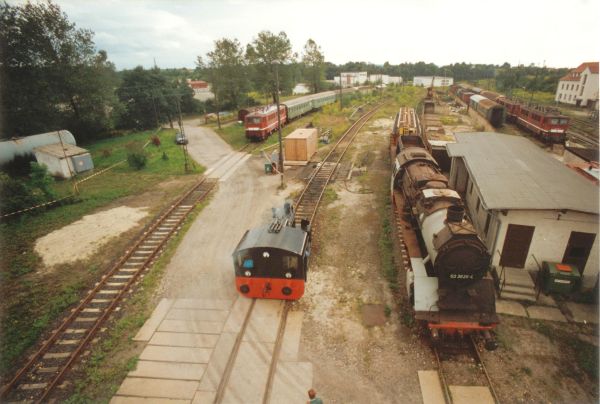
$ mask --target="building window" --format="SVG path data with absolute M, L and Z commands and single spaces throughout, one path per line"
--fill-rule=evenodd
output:
M 579 85 L 577 85 L 575 89 L 577 92 L 579 89 Z
M 587 74 L 583 76 L 582 86 L 583 85 L 585 85 L 587 78 Z
M 562 83 L 561 89 L 564 90 L 565 85 L 566 84 Z
M 469 194 L 472 194 L 473 190 L 473 182 L 471 182 L 469 186 Z
M 560 100 L 562 99 L 562 95 L 560 92 L 558 98 Z

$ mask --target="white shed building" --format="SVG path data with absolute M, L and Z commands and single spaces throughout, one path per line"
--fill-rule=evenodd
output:
M 457 144 L 448 144 L 447 149 L 452 160 L 450 174 L 450 185 L 462 195 L 477 231 L 485 242 L 492 257 L 492 264 L 497 267 L 520 268 L 527 270 L 537 270 L 542 261 L 570 263 L 578 266 L 583 275 L 583 287 L 593 287 L 598 277 L 599 267 L 598 247 L 599 211 L 598 186 L 578 175 L 525 138 L 495 133 L 456 133 Z
M 417 86 L 430 87 L 433 79 L 433 87 L 440 87 L 453 85 L 453 77 L 433 76 L 415 76 L 413 79 L 413 86 Z
M 90 153 L 85 149 L 69 144 L 50 144 L 33 149 L 37 162 L 46 166 L 51 175 L 62 178 L 69 178 L 78 173 L 93 169 L 93 162 Z

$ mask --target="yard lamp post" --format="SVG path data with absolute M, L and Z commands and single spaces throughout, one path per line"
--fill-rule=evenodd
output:
M 277 112 L 278 130 L 279 152 L 279 156 L 278 169 L 280 173 L 281 183 L 281 187 L 283 190 L 284 186 L 284 174 L 283 153 L 282 140 L 281 117 L 280 112 L 279 89 L 278 66 L 278 61 L 274 61 L 272 63 L 275 67 L 276 89 L 276 104 Z

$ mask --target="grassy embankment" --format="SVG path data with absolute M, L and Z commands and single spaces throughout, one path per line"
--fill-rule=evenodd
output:
M 183 178 L 184 172 L 182 151 L 174 142 L 174 130 L 162 130 L 159 134 L 162 143 L 159 147 L 149 144 L 146 148 L 148 159 L 146 167 L 138 171 L 131 168 L 126 162 L 79 185 L 79 194 L 74 203 L 56 207 L 34 215 L 24 215 L 13 220 L 0 223 L 0 235 L 3 241 L 0 245 L 0 274 L 2 299 L 0 326 L 0 374 L 6 374 L 20 357 L 64 311 L 68 307 L 78 301 L 82 292 L 95 282 L 105 268 L 118 254 L 134 234 L 127 234 L 117 240 L 111 242 L 99 253 L 88 260 L 59 265 L 50 270 L 44 267 L 40 257 L 33 251 L 36 239 L 62 227 L 120 198 L 139 194 L 153 189 L 157 184 L 170 179 Z M 96 172 L 127 158 L 127 146 L 133 142 L 148 142 L 153 132 L 142 132 L 117 138 L 108 139 L 86 146 L 92 153 Z M 72 181 L 57 181 L 53 187 L 61 197 L 73 192 Z M 193 176 L 187 176 L 185 180 L 171 189 L 178 192 L 192 183 Z M 199 175 L 204 169 L 196 165 L 190 173 Z M 156 213 L 158 207 L 149 212 Z

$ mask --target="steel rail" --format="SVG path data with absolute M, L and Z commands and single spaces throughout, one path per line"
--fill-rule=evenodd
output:
M 279 356 L 280 354 L 287 321 L 288 314 L 291 307 L 291 301 L 285 300 L 277 335 L 271 360 L 267 381 L 265 387 L 265 391 L 263 395 L 263 404 L 269 404 L 270 402 L 274 378 L 276 372 Z
M 298 214 L 299 208 L 305 204 L 305 197 L 314 184 L 317 188 L 315 194 L 318 193 L 314 206 L 310 207 L 311 211 L 309 215 L 309 222 L 312 223 L 316 214 L 317 208 L 321 200 L 326 187 L 336 170 L 338 165 L 358 132 L 383 104 L 378 104 L 375 108 L 364 115 L 351 125 L 349 129 L 344 133 L 325 157 L 318 168 L 315 170 L 309 179 L 307 184 L 299 196 L 294 204 L 294 211 Z M 333 163 L 328 161 L 335 153 L 339 152 L 338 147 L 343 141 L 347 143 L 337 158 Z M 323 184 L 316 184 L 316 178 L 324 171 L 326 178 L 321 178 Z M 326 164 L 333 164 L 333 167 L 329 166 L 326 168 Z
M 292 301 L 285 301 L 279 321 L 277 336 L 275 341 L 267 378 L 263 395 L 262 403 L 267 404 L 270 402 L 276 370 L 285 332 L 288 314 L 290 310 Z M 223 401 L 229 378 L 235 364 L 242 340 L 246 331 L 256 300 L 257 299 L 253 299 L 241 329 L 237 337 L 228 360 L 213 402 L 217 404 Z M 319 200 L 337 165 L 360 129 L 378 109 L 382 105 L 379 105 L 356 121 L 335 144 L 322 162 L 326 162 L 333 154 L 344 139 L 348 140 L 348 143 L 338 157 L 334 168 L 329 174 L 320 192 Z M 298 207 L 307 190 L 314 184 L 313 180 L 323 167 L 323 164 L 319 169 L 315 170 L 294 206 Z M 311 220 L 314 218 L 318 205 L 318 200 L 313 209 Z M 349 138 L 348 135 L 354 130 L 356 131 Z M 244 150 L 249 145 L 245 145 L 240 151 Z
M 472 335 L 469 335 L 468 339 L 469 343 L 468 351 L 469 351 L 481 370 L 484 376 L 493 399 L 496 404 L 500 404 L 500 401 L 494 387 L 490 376 L 478 350 L 477 345 Z M 440 357 L 438 346 L 433 345 L 433 350 L 437 365 L 440 381 L 442 385 L 445 400 L 447 404 L 452 404 L 453 402 L 445 375 L 442 363 L 442 359 Z
M 196 200 L 194 204 L 206 197 L 216 183 L 203 178 L 182 196 L 175 201 L 142 235 L 126 252 L 119 260 L 102 278 L 95 287 L 88 292 L 86 297 L 73 309 L 71 313 L 43 344 L 41 348 L 33 354 L 27 362 L 3 388 L 0 394 L 0 399 L 4 398 L 10 393 L 21 378 L 31 371 L 37 361 L 41 359 L 72 324 L 77 322 L 76 320 L 86 307 L 96 298 L 100 291 L 106 287 L 109 279 L 117 274 L 129 259 L 137 252 L 139 247 L 156 231 L 175 210 L 181 206 L 186 199 L 206 183 L 209 188 Z M 129 290 L 135 281 L 174 233 L 193 208 L 189 208 L 163 239 L 151 252 L 132 276 L 128 282 L 123 284 L 121 290 L 112 300 L 109 306 L 104 309 L 102 316 L 95 320 L 93 326 L 86 331 L 86 336 L 82 338 L 77 348 L 72 352 L 66 364 L 61 365 L 58 375 L 51 380 L 44 389 L 38 402 L 46 398 L 77 358 L 81 352 L 107 318 L 111 314 L 125 292 Z

